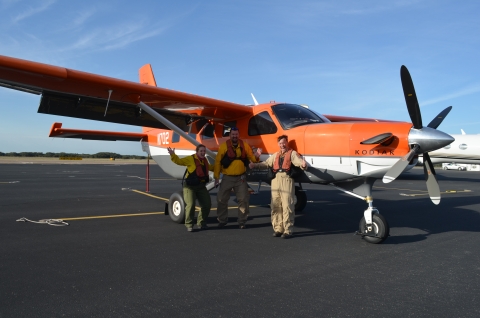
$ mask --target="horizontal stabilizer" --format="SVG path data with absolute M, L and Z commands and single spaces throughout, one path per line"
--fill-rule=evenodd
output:
M 50 131 L 49 137 L 72 138 L 89 140 L 122 141 L 146 141 L 147 135 L 143 133 L 125 132 L 100 131 L 92 130 L 66 129 L 62 128 L 62 123 L 54 123 Z

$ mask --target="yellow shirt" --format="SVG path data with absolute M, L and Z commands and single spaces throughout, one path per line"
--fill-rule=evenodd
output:
M 233 176 L 236 175 L 240 175 L 246 172 L 246 168 L 243 161 L 239 160 L 233 160 L 228 168 L 224 168 L 221 163 L 222 158 L 227 154 L 227 142 L 223 142 L 219 147 L 218 153 L 217 153 L 215 161 L 214 176 L 215 179 L 219 179 L 221 173 L 225 175 L 229 175 Z M 246 156 L 250 161 L 254 162 L 258 162 L 257 158 L 254 155 L 250 146 L 245 142 L 243 142 L 245 149 Z M 237 158 L 241 156 L 241 149 L 238 145 L 236 149 L 234 146 Z
M 171 157 L 172 162 L 176 163 L 177 165 L 186 166 L 188 171 L 186 177 L 192 173 L 196 170 L 196 166 L 194 158 L 199 159 L 197 155 L 196 154 L 187 156 L 183 158 L 179 158 L 177 154 L 172 154 Z M 214 169 L 214 165 L 210 164 L 209 163 L 208 171 L 213 171 Z M 200 159 L 200 162 L 203 166 L 203 163 Z

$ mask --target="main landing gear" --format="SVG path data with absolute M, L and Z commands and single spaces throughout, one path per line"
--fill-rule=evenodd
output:
M 180 224 L 185 222 L 185 203 L 183 199 L 183 195 L 179 192 L 175 192 L 170 196 L 169 201 L 166 205 L 165 214 L 168 214 L 173 222 L 178 223 Z
M 295 212 L 298 213 L 302 212 L 305 208 L 307 203 L 307 196 L 305 190 L 302 189 L 301 184 L 298 185 L 300 186 L 295 186 Z

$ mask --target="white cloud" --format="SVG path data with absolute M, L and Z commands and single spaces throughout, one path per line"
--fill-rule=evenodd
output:
M 82 35 L 77 41 L 71 45 L 60 49 L 62 51 L 79 50 L 78 49 L 94 51 L 117 49 L 124 47 L 134 42 L 155 36 L 166 30 L 169 26 L 158 26 L 154 27 L 153 30 L 146 32 L 145 28 L 152 29 L 152 27 L 147 23 L 142 22 L 138 23 L 128 23 L 120 24 L 107 28 L 96 29 L 87 34 Z
M 95 14 L 97 10 L 95 8 L 91 8 L 87 11 L 83 11 L 79 13 L 78 12 L 78 17 L 73 20 L 73 23 L 75 26 L 79 26 L 84 24 L 87 20 Z
M 12 21 L 15 23 L 30 17 L 41 12 L 46 10 L 47 9 L 57 1 L 55 0 L 47 0 L 42 3 L 37 7 L 33 7 L 29 6 L 26 10 L 14 17 Z
M 442 96 L 437 98 L 431 99 L 421 103 L 422 106 L 430 105 L 433 104 L 453 99 L 459 97 L 473 94 L 479 92 L 480 92 L 480 83 L 475 84 L 462 89 L 456 92 Z

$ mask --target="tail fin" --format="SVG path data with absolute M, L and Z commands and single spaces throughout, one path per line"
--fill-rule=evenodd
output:
M 156 83 L 154 75 L 150 64 L 146 64 L 140 68 L 139 71 L 139 79 L 140 83 L 149 85 L 154 86 L 156 86 Z

